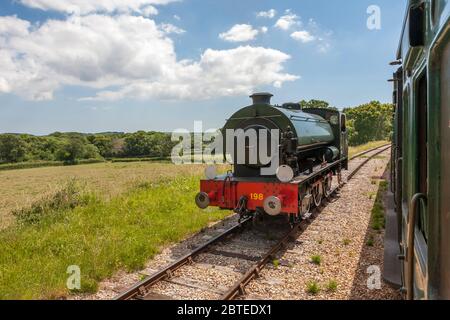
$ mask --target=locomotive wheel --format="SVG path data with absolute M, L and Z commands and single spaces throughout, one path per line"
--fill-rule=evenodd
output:
M 301 213 L 301 217 L 304 219 L 308 219 L 311 215 L 311 209 L 312 199 L 311 201 L 312 196 L 311 192 L 311 188 L 308 188 L 302 200 Z
M 254 214 L 252 220 L 253 227 L 254 226 L 260 225 L 264 223 L 264 217 L 265 213 L 263 211 L 257 210 Z
M 323 183 L 317 183 L 314 187 L 313 185 L 312 193 L 315 206 L 318 207 L 321 205 L 323 194 L 322 189 L 323 191 L 322 184 Z
M 337 175 L 338 183 L 339 187 L 342 187 L 343 185 L 343 183 L 342 174 L 340 170 Z
M 323 188 L 324 194 L 327 199 L 330 197 L 332 188 L 332 177 L 331 175 L 327 175 L 323 182 Z

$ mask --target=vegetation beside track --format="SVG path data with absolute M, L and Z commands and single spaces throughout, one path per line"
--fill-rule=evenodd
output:
M 349 158 L 357 154 L 371 149 L 374 148 L 389 144 L 391 142 L 387 141 L 373 141 L 358 146 L 350 147 L 349 148 Z
M 211 209 L 205 212 L 196 208 L 193 199 L 198 187 L 199 175 L 175 178 L 165 182 L 151 183 L 141 183 L 129 191 L 108 201 L 100 199 L 95 193 L 77 189 L 72 185 L 64 187 L 58 196 L 48 197 L 25 210 L 19 211 L 21 223 L 0 232 L 0 299 L 18 299 L 59 298 L 70 293 L 66 285 L 68 277 L 67 270 L 69 266 L 79 266 L 81 273 L 81 288 L 78 292 L 95 292 L 99 281 L 110 276 L 119 269 L 136 270 L 143 268 L 146 261 L 159 252 L 161 247 L 170 243 L 179 241 L 189 235 L 207 226 L 210 222 L 224 218 L 230 212 Z
M 15 220 L 11 213 L 15 210 L 28 206 L 58 191 L 61 185 L 65 185 L 69 181 L 74 179 L 84 184 L 84 188 L 95 192 L 98 197 L 105 200 L 111 199 L 127 191 L 136 185 L 148 181 L 156 182 L 172 180 L 176 178 L 203 175 L 204 166 L 198 165 L 177 166 L 167 163 L 134 162 L 132 163 L 103 163 L 71 166 L 48 167 L 18 170 L 0 171 L 0 229 L 11 226 Z
M 55 167 L 68 165 L 61 161 L 30 161 L 28 162 L 22 162 L 14 163 L 0 164 L 0 171 L 12 170 L 25 169 L 39 168 L 46 167 Z M 105 160 L 99 159 L 86 159 L 84 160 L 79 160 L 77 163 L 78 165 L 87 164 L 101 163 L 105 162 Z
M 385 209 L 383 201 L 383 198 L 385 194 L 388 189 L 388 182 L 385 180 L 380 180 L 379 182 L 375 181 L 374 182 L 374 183 L 378 183 L 379 187 L 378 192 L 376 196 L 374 205 L 372 209 L 371 224 L 372 229 L 377 231 L 385 228 Z

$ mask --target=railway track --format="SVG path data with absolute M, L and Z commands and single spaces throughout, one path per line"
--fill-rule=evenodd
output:
M 252 219 L 245 220 L 210 239 L 204 244 L 138 283 L 126 291 L 117 296 L 115 300 L 144 300 L 177 299 L 209 299 L 232 300 L 245 295 L 245 286 L 258 276 L 261 270 L 282 250 L 305 229 L 306 225 L 310 223 L 323 210 L 324 204 L 320 207 L 315 209 L 310 219 L 304 221 L 291 228 L 287 226 L 283 218 L 283 223 L 272 222 L 270 235 L 256 228 L 247 228 L 252 223 Z M 351 179 L 365 164 L 378 155 L 389 149 L 391 145 L 385 145 L 355 155 L 350 160 L 349 169 L 343 177 L 344 184 Z M 330 193 L 333 198 L 341 186 L 335 185 Z M 195 279 L 193 275 L 201 275 L 200 279 Z

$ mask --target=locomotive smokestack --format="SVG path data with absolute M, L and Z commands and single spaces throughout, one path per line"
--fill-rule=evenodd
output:
M 252 98 L 254 106 L 256 104 L 265 104 L 270 105 L 271 103 L 271 98 L 274 96 L 270 93 L 266 92 L 261 92 L 263 93 L 255 93 L 249 97 Z

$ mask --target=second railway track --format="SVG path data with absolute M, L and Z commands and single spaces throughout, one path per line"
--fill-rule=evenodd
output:
M 260 271 L 291 241 L 296 238 L 305 227 L 323 208 L 323 204 L 320 208 L 316 208 L 311 218 L 300 223 L 291 228 L 284 223 L 271 222 L 270 234 L 259 228 L 247 228 L 251 223 L 251 219 L 244 220 L 241 224 L 236 225 L 213 237 L 204 244 L 143 280 L 115 298 L 119 300 L 191 299 L 212 299 L 231 300 L 245 295 L 245 286 L 259 275 Z M 391 147 L 385 145 L 358 154 L 350 159 L 349 170 L 343 174 L 344 183 L 352 178 L 367 162 Z M 332 191 L 332 197 L 335 196 L 340 187 L 335 185 Z

